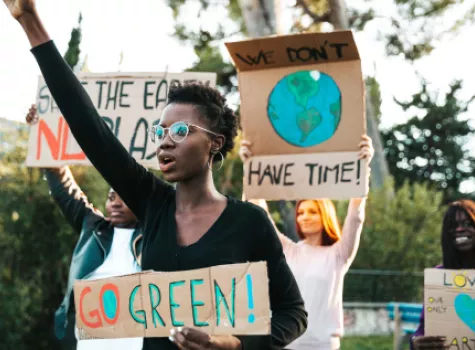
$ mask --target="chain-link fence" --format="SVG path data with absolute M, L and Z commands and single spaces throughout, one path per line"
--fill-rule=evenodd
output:
M 345 277 L 344 288 L 344 302 L 365 302 L 382 303 L 394 301 L 401 302 L 414 302 L 421 303 L 423 300 L 423 292 L 424 276 L 423 272 L 413 272 L 382 270 L 366 270 L 350 269 Z

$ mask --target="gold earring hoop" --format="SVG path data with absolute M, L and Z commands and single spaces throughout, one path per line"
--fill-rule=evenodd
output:
M 208 161 L 208 166 L 209 170 L 213 171 L 212 167 L 214 158 L 218 153 L 221 157 L 221 162 L 219 168 L 215 169 L 218 171 L 223 167 L 224 161 L 224 156 L 219 150 L 218 152 L 213 154 L 209 162 Z

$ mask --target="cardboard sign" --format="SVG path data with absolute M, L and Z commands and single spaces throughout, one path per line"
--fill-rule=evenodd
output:
M 254 39 L 225 44 L 239 72 L 239 86 L 241 97 L 241 120 L 245 139 L 252 141 L 252 151 L 255 158 L 272 155 L 284 156 L 304 154 L 315 159 L 315 154 L 332 153 L 335 164 L 339 162 L 337 152 L 342 152 L 342 162 L 347 152 L 358 152 L 361 135 L 365 133 L 364 85 L 359 54 L 351 30 L 331 33 L 311 33 Z M 284 191 L 266 186 L 257 187 L 253 186 L 246 186 L 245 194 L 247 198 L 252 198 L 251 193 L 263 199 L 292 199 L 288 196 L 292 191 Z M 364 197 L 366 185 L 355 185 L 345 198 L 349 198 L 350 194 Z M 293 191 L 304 192 L 305 185 L 296 182 Z M 326 197 L 327 191 L 318 192 L 312 191 L 316 198 Z M 334 186 L 334 191 L 345 192 L 348 187 Z
M 78 328 L 80 339 L 141 337 L 168 337 L 172 328 L 181 327 L 190 327 L 197 328 L 209 334 L 220 335 L 263 335 L 270 334 L 271 317 L 269 298 L 267 268 L 266 262 L 259 262 L 218 266 L 188 271 L 166 272 L 147 271 L 137 274 L 90 281 L 77 281 L 74 286 L 74 294 L 76 310 L 76 324 Z
M 444 336 L 447 338 L 447 344 L 451 350 L 464 350 L 475 349 L 475 270 L 457 270 L 435 269 L 425 269 L 424 280 L 425 287 L 424 291 L 425 335 Z
M 169 86 L 175 81 L 183 83 L 189 81 L 197 81 L 214 87 L 216 82 L 216 73 L 185 73 L 100 73 L 77 73 L 78 78 L 86 90 L 102 118 L 133 157 L 140 163 L 149 168 L 159 169 L 155 151 L 157 146 L 149 140 L 148 127 L 158 124 L 162 111 L 166 104 Z M 72 135 L 66 122 L 51 95 L 43 77 L 40 75 L 36 103 L 40 121 L 31 127 L 26 164 L 31 167 L 57 167 L 65 165 L 91 165 Z
M 261 193 L 265 191 L 267 200 L 279 200 L 282 196 L 289 200 L 294 200 L 323 197 L 335 200 L 361 196 L 367 190 L 366 169 L 358 158 L 359 152 L 342 152 L 338 153 L 307 154 L 276 156 L 264 156 L 254 157 L 246 162 L 244 166 L 244 191 L 249 198 L 260 198 Z

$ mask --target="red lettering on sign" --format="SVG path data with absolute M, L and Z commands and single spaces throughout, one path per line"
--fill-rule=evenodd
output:
M 62 135 L 63 137 L 61 151 L 61 160 L 84 160 L 86 159 L 86 155 L 82 151 L 78 153 L 67 153 L 67 149 L 70 131 L 68 124 L 65 121 Z M 63 120 L 63 118 L 60 119 Z
M 85 316 L 84 314 L 83 301 L 85 296 L 91 292 L 91 288 L 89 287 L 85 287 L 82 291 L 80 295 L 79 306 L 80 317 L 84 324 L 90 328 L 97 328 L 102 327 L 102 321 L 100 317 L 99 310 L 97 309 L 92 310 L 92 311 L 88 313 L 91 318 L 95 318 L 95 322 L 88 321 Z
M 40 159 L 41 155 L 42 134 L 45 137 L 54 160 L 58 160 L 60 147 L 63 121 L 63 117 L 59 119 L 57 136 L 56 137 L 45 121 L 41 119 L 39 121 L 38 130 L 37 147 L 37 151 L 36 160 Z
M 58 129 L 56 135 L 51 129 L 46 121 L 42 119 L 39 122 L 38 128 L 36 160 L 41 159 L 41 146 L 43 137 L 46 139 L 49 149 L 54 160 L 85 160 L 86 156 L 83 151 L 76 153 L 68 153 L 67 148 L 69 139 L 70 131 L 69 127 L 63 117 L 60 117 L 58 123 Z

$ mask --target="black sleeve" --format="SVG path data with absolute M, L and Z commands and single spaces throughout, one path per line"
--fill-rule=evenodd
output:
M 97 211 L 89 201 L 76 182 L 68 166 L 58 170 L 43 169 L 50 191 L 52 197 L 59 207 L 64 216 L 76 232 L 80 233 L 82 228 L 83 222 L 86 215 L 94 213 L 101 216 L 103 214 Z
M 132 157 L 103 120 L 98 113 L 86 91 L 70 68 L 61 56 L 52 40 L 36 47 L 31 50 L 35 57 L 50 91 L 52 95 L 68 124 L 74 137 L 90 161 L 103 177 L 124 201 L 137 217 L 139 221 L 143 221 L 147 204 L 152 193 L 159 192 L 159 198 L 165 198 L 171 187 L 158 179 L 150 172 L 141 165 Z
M 282 246 L 272 224 L 263 210 L 259 208 L 257 209 L 262 212 L 258 219 L 263 224 L 259 225 L 256 221 L 256 227 L 261 227 L 262 229 L 258 231 L 254 231 L 257 238 L 255 246 L 255 261 L 267 261 L 268 268 L 270 303 L 272 313 L 271 326 L 271 337 L 260 336 L 244 337 L 239 337 L 242 343 L 244 349 L 282 349 L 292 342 L 304 333 L 307 327 L 307 314 L 301 294 L 293 274 L 290 269 L 285 259 Z

